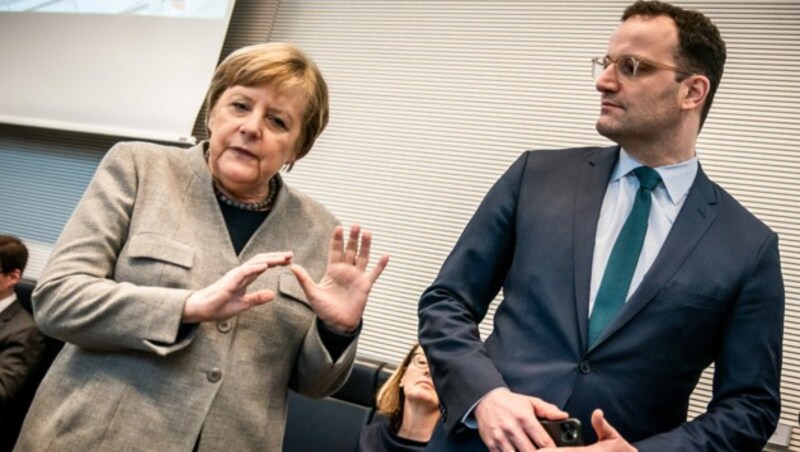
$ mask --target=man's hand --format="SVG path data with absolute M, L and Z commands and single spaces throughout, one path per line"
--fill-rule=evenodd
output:
M 505 388 L 496 388 L 488 393 L 475 408 L 474 412 L 481 438 L 491 452 L 505 452 L 516 451 L 525 452 L 534 451 L 539 447 L 555 447 L 554 442 L 540 424 L 537 418 L 544 418 L 552 420 L 566 419 L 569 415 L 554 405 L 537 398 L 514 393 Z
M 539 452 L 636 452 L 637 450 L 620 435 L 608 422 L 604 417 L 603 413 L 599 408 L 593 411 L 591 423 L 598 437 L 598 442 L 590 446 L 569 448 L 549 449 L 543 449 Z

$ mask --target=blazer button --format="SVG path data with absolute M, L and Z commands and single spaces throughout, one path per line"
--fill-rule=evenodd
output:
M 230 321 L 228 320 L 224 320 L 217 323 L 217 328 L 219 332 L 223 333 L 227 333 L 231 330 L 232 326 Z
M 222 377 L 222 372 L 218 367 L 217 369 L 216 367 L 211 369 L 211 370 L 207 372 L 207 378 L 210 382 L 215 383 L 219 381 Z
M 579 367 L 579 371 L 583 374 L 587 374 L 591 372 L 591 368 L 589 362 L 586 360 L 584 360 L 580 362 Z

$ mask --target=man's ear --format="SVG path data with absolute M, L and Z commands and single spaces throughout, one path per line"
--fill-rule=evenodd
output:
M 681 106 L 684 110 L 702 109 L 703 106 L 710 91 L 710 80 L 704 75 L 696 74 L 690 76 L 686 79 L 683 82 Z
M 6 276 L 12 280 L 14 285 L 18 283 L 22 276 L 22 271 L 19 269 L 14 269 L 6 274 Z

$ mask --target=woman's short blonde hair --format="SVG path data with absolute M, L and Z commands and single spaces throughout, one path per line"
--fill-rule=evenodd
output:
M 376 406 L 379 412 L 387 417 L 393 430 L 397 431 L 402 423 L 405 398 L 403 390 L 401 386 L 402 379 L 413 358 L 414 354 L 420 347 L 420 343 L 415 343 L 407 354 L 399 367 L 397 367 L 389 379 L 383 384 L 378 393 Z
M 268 85 L 279 92 L 298 88 L 305 98 L 306 105 L 302 120 L 302 128 L 298 142 L 294 161 L 301 159 L 309 152 L 314 142 L 327 125 L 329 118 L 329 98 L 327 86 L 316 64 L 297 47 L 288 43 L 264 43 L 240 48 L 232 53 L 218 66 L 212 79 L 206 99 L 206 118 L 210 118 L 211 112 L 224 91 L 234 86 L 254 87 Z M 293 162 L 288 165 L 288 170 L 293 166 Z

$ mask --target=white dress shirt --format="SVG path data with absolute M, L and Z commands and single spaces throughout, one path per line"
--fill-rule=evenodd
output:
M 5 298 L 1 299 L 0 300 L 0 313 L 4 312 L 16 299 L 16 296 L 17 295 L 13 294 Z
M 672 226 L 686 199 L 699 167 L 698 160 L 694 158 L 677 164 L 654 168 L 659 174 L 662 180 L 653 191 L 647 230 L 642 250 L 634 272 L 626 300 L 636 290 L 657 256 Z M 604 197 L 596 233 L 592 267 L 589 314 L 591 314 L 603 275 L 614 244 L 632 208 L 640 182 L 632 170 L 643 165 L 630 156 L 625 150 L 621 148 L 619 159 L 613 171 Z

